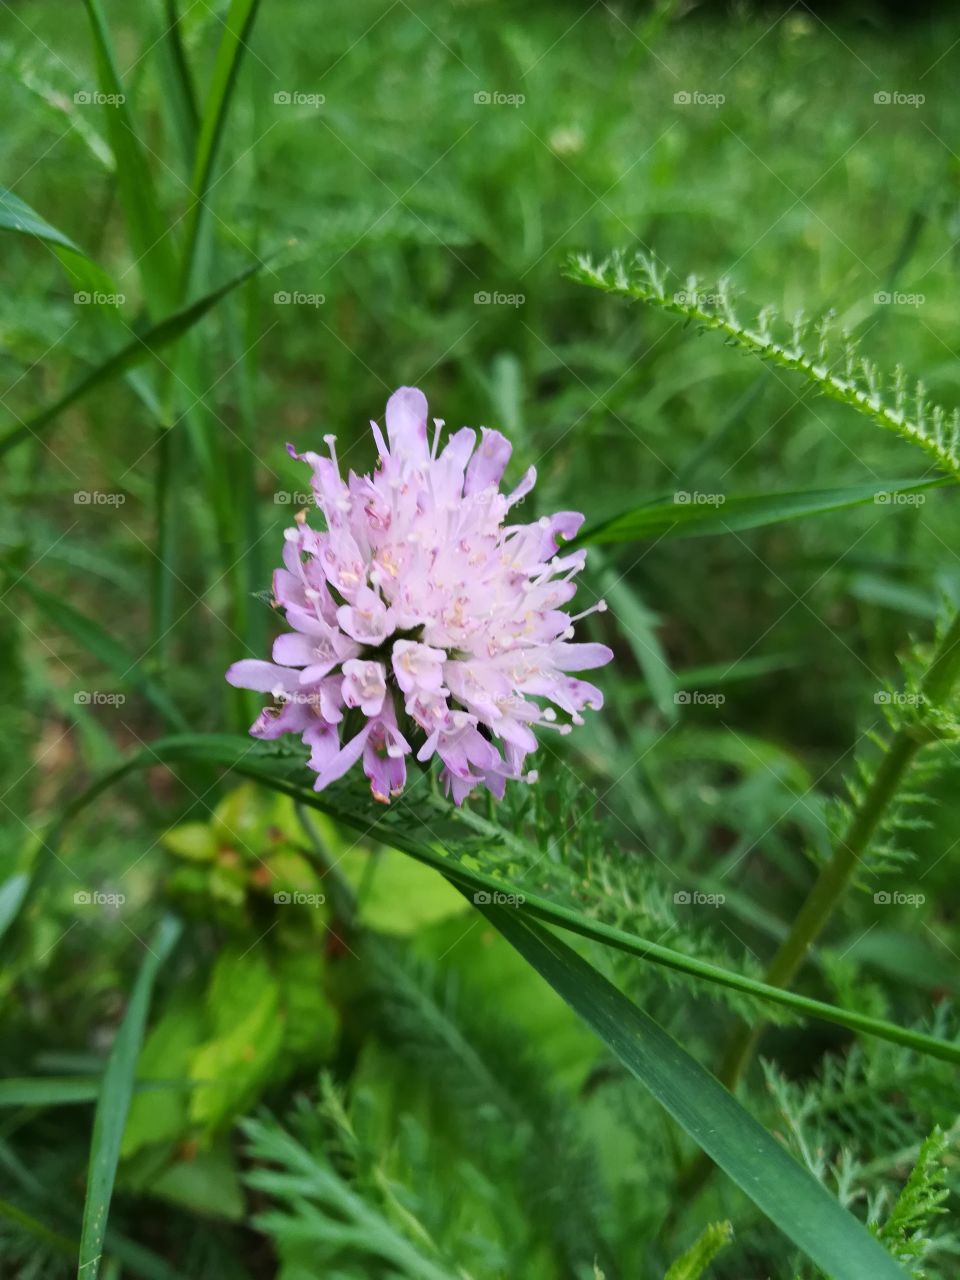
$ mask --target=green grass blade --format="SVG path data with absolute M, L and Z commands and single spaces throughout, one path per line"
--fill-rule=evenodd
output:
M 0 230 L 16 232 L 65 249 L 82 256 L 82 251 L 71 239 L 54 227 L 12 192 L 0 186 Z
M 696 979 L 735 990 L 759 1000 L 778 1004 L 806 1017 L 815 1018 L 896 1043 L 932 1057 L 960 1065 L 960 1043 L 955 1043 L 798 994 L 673 950 L 658 943 L 595 920 L 575 910 L 535 894 L 522 882 L 514 883 L 480 872 L 438 851 L 430 844 L 373 821 L 336 798 L 291 780 L 291 766 L 298 771 L 297 762 L 265 752 L 245 738 L 226 734 L 188 734 L 156 740 L 146 749 L 100 779 L 66 808 L 56 824 L 57 836 L 67 822 L 104 791 L 137 769 L 150 767 L 160 761 L 171 764 L 221 765 L 331 816 L 345 826 L 376 839 L 436 869 L 462 889 L 490 897 L 494 892 L 522 894 L 525 913 L 578 935 Z
M 108 26 L 99 0 L 84 0 L 90 21 L 101 91 L 115 100 L 104 108 L 108 133 L 116 164 L 117 183 L 130 238 L 144 283 L 150 310 L 163 313 L 176 303 L 174 247 L 163 216 L 152 175 L 143 146 L 134 126 L 133 117 L 119 73 Z
M 660 1027 L 569 946 L 533 922 L 522 919 L 523 909 L 489 905 L 482 906 L 483 914 L 583 1020 L 677 1122 L 783 1234 L 835 1280 L 904 1280 L 905 1273 L 869 1232 L 802 1167 L 717 1080 Z
M 31 877 L 27 872 L 21 872 L 8 877 L 0 887 L 0 940 L 4 936 L 7 930 L 16 918 L 30 885 Z
M 0 1081 L 0 1108 L 25 1106 L 36 1107 L 53 1106 L 96 1101 L 101 1085 L 98 1077 L 80 1077 L 67 1077 L 8 1078 Z
M 6 1200 L 0 1200 L 0 1216 L 15 1224 L 20 1228 L 44 1243 L 48 1247 L 54 1248 L 59 1252 L 72 1257 L 76 1251 L 76 1243 L 68 1237 L 52 1230 L 32 1215 Z
M 122 1138 L 131 1097 L 154 983 L 158 972 L 172 950 L 181 932 L 180 922 L 168 916 L 156 932 L 142 964 L 120 1029 L 114 1042 L 104 1075 L 95 1117 L 78 1265 L 78 1280 L 96 1280 L 99 1267 Z
M 952 476 L 866 483 L 831 489 L 727 497 L 719 493 L 678 492 L 672 499 L 635 508 L 587 530 L 572 540 L 572 546 L 626 542 L 643 539 L 681 538 L 736 532 L 873 503 L 886 509 L 896 508 L 898 495 L 924 494 L 927 490 L 955 483 Z
M 199 117 L 194 86 L 183 42 L 180 17 L 177 0 L 165 0 L 161 19 L 162 29 L 158 37 L 158 52 L 163 79 L 185 163 L 190 167 L 193 163 L 199 126 Z
M 218 48 L 212 77 L 204 105 L 198 138 L 192 178 L 193 201 L 186 219 L 186 244 L 182 265 L 181 288 L 184 295 L 188 292 L 204 218 L 206 197 L 210 186 L 236 80 L 259 5 L 259 0 L 233 0 L 224 21 L 224 29 Z
M 115 637 L 97 622 L 83 614 L 58 595 L 48 592 L 25 577 L 21 577 L 17 585 L 19 589 L 25 590 L 49 619 L 69 634 L 123 683 L 137 691 L 152 704 L 168 723 L 180 729 L 186 728 L 185 719 L 164 689 L 144 672 L 142 665 Z
M 262 263 L 256 263 L 238 274 L 221 286 L 161 321 L 150 326 L 92 370 L 55 402 L 0 438 L 0 456 L 16 445 L 37 435 L 67 408 L 95 388 L 119 376 L 153 356 L 189 331 L 224 297 L 261 269 Z

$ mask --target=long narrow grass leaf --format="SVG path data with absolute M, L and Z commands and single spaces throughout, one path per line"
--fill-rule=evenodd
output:
M 570 947 L 536 923 L 522 918 L 524 909 L 485 904 L 481 912 L 585 1022 L 695 1142 L 731 1178 L 777 1228 L 835 1280 L 904 1280 L 905 1273 L 869 1232 L 685 1049 Z
M 140 969 L 122 1024 L 115 1040 L 103 1078 L 94 1123 L 77 1274 L 79 1280 L 97 1280 L 122 1138 L 133 1089 L 154 983 L 159 970 L 171 952 L 181 932 L 181 922 L 167 916 L 154 934 Z
M 189 305 L 144 330 L 94 368 L 56 401 L 0 438 L 0 456 L 16 445 L 39 434 L 66 409 L 97 387 L 121 375 L 155 355 L 191 329 L 224 297 L 261 269 L 262 263 L 256 263 Z

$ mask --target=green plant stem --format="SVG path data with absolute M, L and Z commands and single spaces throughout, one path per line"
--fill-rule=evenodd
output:
M 829 861 L 824 865 L 788 933 L 763 976 L 769 986 L 787 988 L 805 960 L 812 945 L 826 925 L 869 846 L 914 759 L 927 740 L 911 724 L 898 728 L 867 792 L 855 810 Z M 932 662 L 920 687 L 925 705 L 939 706 L 947 699 L 960 673 L 960 614 L 959 610 L 940 640 Z M 717 1076 L 728 1089 L 734 1092 L 751 1060 L 765 1026 L 760 1021 L 752 1026 L 741 1022 L 729 1043 Z M 706 1158 L 699 1155 L 679 1181 L 680 1203 L 696 1195 L 714 1167 Z

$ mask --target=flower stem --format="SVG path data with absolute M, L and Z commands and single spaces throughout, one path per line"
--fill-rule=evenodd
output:
M 926 741 L 913 725 L 902 725 L 896 732 L 868 790 L 854 811 L 830 858 L 822 868 L 786 937 L 767 969 L 764 979 L 770 985 L 788 987 L 848 886 L 858 864 L 866 852 L 915 757 Z M 943 704 L 960 674 L 960 610 L 942 636 L 920 688 L 924 706 Z M 763 1021 L 751 1026 L 741 1022 L 730 1041 L 718 1072 L 718 1079 L 734 1092 L 751 1060 L 764 1029 Z M 681 1203 L 693 1198 L 708 1178 L 713 1166 L 701 1153 L 679 1179 L 678 1198 Z

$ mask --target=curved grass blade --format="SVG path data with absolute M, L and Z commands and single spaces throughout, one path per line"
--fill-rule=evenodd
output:
M 0 1200 L 0 1215 L 43 1243 L 44 1245 L 70 1257 L 76 1253 L 76 1243 L 68 1237 L 52 1230 L 32 1215 L 6 1200 Z
M 0 456 L 19 443 L 37 435 L 67 408 L 96 387 L 121 375 L 155 355 L 191 329 L 224 297 L 261 269 L 263 264 L 259 262 L 247 268 L 218 288 L 161 321 L 150 326 L 93 369 L 56 401 L 0 438 Z
M 789 1008 L 802 1016 L 815 1018 L 896 1043 L 932 1057 L 960 1064 L 960 1043 L 955 1043 L 791 992 L 695 958 L 602 922 L 530 892 L 525 884 L 506 881 L 467 866 L 426 843 L 353 811 L 350 807 L 291 779 L 291 765 L 300 773 L 299 761 L 266 753 L 242 737 L 225 734 L 189 734 L 160 739 L 105 776 L 65 808 L 47 839 L 52 842 L 67 822 L 104 791 L 134 771 L 157 763 L 219 765 L 259 782 L 333 818 L 345 826 L 372 837 L 436 869 L 461 888 L 483 895 L 506 892 L 524 896 L 524 912 L 555 926 L 677 972 Z
M 181 932 L 181 923 L 170 916 L 162 922 L 153 938 L 141 967 L 121 1026 L 113 1045 L 104 1075 L 94 1120 L 92 1143 L 78 1263 L 78 1280 L 97 1280 L 122 1138 L 134 1085 L 137 1063 L 141 1049 L 154 981 L 160 968 L 170 954 Z
M 124 683 L 137 691 L 150 702 L 169 724 L 181 730 L 187 727 L 184 717 L 163 688 L 145 673 L 141 663 L 102 626 L 79 611 L 59 596 L 44 590 L 23 576 L 16 586 L 26 591 L 50 620 L 69 634 Z
M 839 1204 L 819 1182 L 799 1164 L 719 1082 L 659 1026 L 571 948 L 535 922 L 521 920 L 521 910 L 489 904 L 481 906 L 482 913 L 584 1021 L 677 1122 L 783 1234 L 835 1280 L 906 1280 L 904 1271 L 859 1221 Z
M 64 1105 L 95 1101 L 101 1088 L 99 1077 L 66 1077 L 10 1078 L 0 1081 L 0 1107 L 18 1107 L 23 1106 L 38 1107 Z
M 224 29 L 218 48 L 212 77 L 204 106 L 197 143 L 192 180 L 193 201 L 186 219 L 186 239 L 181 276 L 181 288 L 184 296 L 189 288 L 204 218 L 205 204 L 238 73 L 259 5 L 259 0 L 233 0 L 224 20 Z
M 670 500 L 649 504 L 621 514 L 578 535 L 567 547 L 651 539 L 681 538 L 736 532 L 873 503 L 885 507 L 896 502 L 898 495 L 922 494 L 928 490 L 956 483 L 953 477 L 922 478 L 867 483 L 831 489 L 727 497 L 723 494 L 678 492 Z
M 176 125 L 176 130 L 187 166 L 193 165 L 199 122 L 195 91 L 183 41 L 180 16 L 177 0 L 164 0 L 161 31 L 158 36 L 158 49 L 163 77 Z
M 25 898 L 30 885 L 31 877 L 27 872 L 19 872 L 6 879 L 0 887 L 0 940 L 16 917 Z
M 68 237 L 50 224 L 10 190 L 0 187 L 0 230 L 17 232 L 65 249 L 75 254 L 85 256 L 80 248 Z
M 101 1075 L 97 1075 L 67 1076 L 12 1077 L 0 1081 L 0 1108 L 27 1107 L 47 1107 L 96 1102 L 102 1089 Z M 161 1090 L 189 1090 L 198 1087 L 201 1082 L 196 1081 L 139 1079 L 135 1083 L 133 1093 L 155 1092 Z

